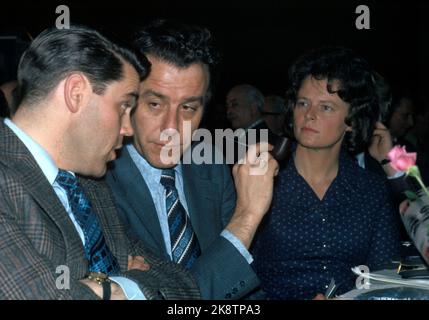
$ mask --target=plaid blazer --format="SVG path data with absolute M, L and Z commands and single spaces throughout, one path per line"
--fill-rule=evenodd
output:
M 84 278 L 88 268 L 88 263 L 86 259 L 82 242 L 68 214 L 41 170 L 26 147 L 0 118 L 0 299 L 95 299 L 99 298 L 88 288 L 77 280 Z M 118 218 L 109 188 L 104 182 L 78 177 L 99 219 L 108 246 L 117 259 L 122 271 L 120 275 L 134 280 L 148 299 L 195 299 L 200 298 L 199 290 L 194 280 L 188 271 L 177 265 L 160 259 L 143 247 L 138 241 L 131 238 Z M 133 270 L 127 271 L 128 255 L 143 255 L 151 267 L 148 271 Z M 68 266 L 70 273 L 69 289 L 64 289 L 56 284 L 64 274 L 60 266 Z

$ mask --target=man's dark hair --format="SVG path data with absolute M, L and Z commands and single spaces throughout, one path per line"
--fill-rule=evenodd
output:
M 10 115 L 9 106 L 5 96 L 2 90 L 0 88 L 0 118 L 2 118 L 9 117 Z
M 46 97 L 59 83 L 63 79 L 73 72 L 82 72 L 89 80 L 95 93 L 102 95 L 109 83 L 121 80 L 123 76 L 123 69 L 124 63 L 128 63 L 134 67 L 142 81 L 148 74 L 148 62 L 143 59 L 139 60 L 132 52 L 113 43 L 96 31 L 84 26 L 72 26 L 68 29 L 61 29 L 51 28 L 44 31 L 32 42 L 21 58 L 18 68 L 18 86 L 16 94 L 16 105 L 18 106 L 23 103 L 30 104 L 36 104 Z
M 143 55 L 152 55 L 157 58 L 181 68 L 186 68 L 192 64 L 196 63 L 200 63 L 207 66 L 209 74 L 218 61 L 218 55 L 211 43 L 211 36 L 210 31 L 202 27 L 193 25 L 189 25 L 173 20 L 158 19 L 151 22 L 136 33 L 134 42 L 137 52 Z M 210 85 L 206 96 L 206 102 L 211 94 Z
M 346 149 L 352 154 L 356 154 L 365 150 L 368 145 L 374 129 L 379 113 L 379 108 L 377 95 L 373 79 L 373 71 L 367 62 L 362 58 L 349 49 L 341 47 L 324 47 L 312 51 L 298 58 L 289 69 L 289 74 L 290 86 L 287 93 L 287 99 L 288 103 L 287 112 L 287 119 L 289 119 L 286 130 L 289 134 L 293 135 L 293 130 L 292 126 L 293 116 L 292 116 L 296 101 L 298 92 L 304 80 L 309 76 L 313 77 L 318 80 L 327 80 L 327 91 L 331 93 L 337 93 L 340 98 L 350 106 L 348 115 L 344 122 L 353 129 L 346 133 L 343 143 Z M 334 89 L 336 83 L 340 84 L 336 91 Z
M 409 88 L 402 85 L 395 84 L 395 85 L 392 90 L 392 97 L 391 106 L 389 110 L 389 112 L 386 117 L 387 121 L 385 122 L 388 124 L 396 110 L 400 107 L 403 102 L 404 98 L 405 99 L 410 101 L 413 108 L 414 109 L 416 105 L 416 99 L 414 95 Z

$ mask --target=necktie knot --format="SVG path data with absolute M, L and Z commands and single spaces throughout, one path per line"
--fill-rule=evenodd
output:
M 59 185 L 69 190 L 74 189 L 77 187 L 78 183 L 77 179 L 74 175 L 67 171 L 60 169 L 55 180 Z
M 163 170 L 162 170 L 160 182 L 164 187 L 170 189 L 174 189 L 175 187 L 175 173 L 174 169 L 165 169 Z

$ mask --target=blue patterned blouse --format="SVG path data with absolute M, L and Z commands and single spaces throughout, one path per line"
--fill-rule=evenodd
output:
M 338 294 L 355 288 L 355 277 L 350 268 L 360 265 L 367 265 L 371 271 L 384 268 L 391 260 L 399 257 L 399 213 L 393 208 L 386 182 L 380 177 L 359 167 L 345 152 L 341 152 L 338 173 L 321 201 L 306 182 L 298 173 L 292 157 L 286 167 L 280 171 L 275 187 L 271 211 L 267 215 L 254 242 L 253 253 L 255 259 L 254 266 L 261 280 L 262 286 L 269 299 L 312 299 L 318 293 L 324 293 L 333 277 L 339 286 Z

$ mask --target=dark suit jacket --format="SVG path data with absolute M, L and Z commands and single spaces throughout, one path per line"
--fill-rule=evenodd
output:
M 234 210 L 236 201 L 235 190 L 228 166 L 203 164 L 203 165 L 190 164 L 182 166 L 184 190 L 191 222 L 200 244 L 202 253 L 191 269 L 197 281 L 204 299 L 237 299 L 243 297 L 260 284 L 251 266 L 233 245 L 220 234 L 229 222 Z M 161 229 L 155 207 L 148 187 L 135 164 L 131 158 L 126 148 L 122 148 L 122 155 L 113 163 L 113 167 L 107 172 L 106 179 L 113 192 L 118 207 L 124 222 L 130 226 L 138 236 L 148 247 L 166 260 L 171 260 L 166 251 Z
M 88 288 L 77 280 L 84 278 L 88 270 L 88 263 L 86 259 L 82 242 L 71 220 L 52 187 L 26 147 L 0 119 L 0 299 L 94 299 L 98 297 Z M 117 259 L 122 271 L 121 275 L 135 281 L 148 299 L 184 299 L 199 298 L 199 291 L 190 273 L 174 264 L 163 261 L 134 241 L 126 236 L 124 226 L 120 222 L 108 187 L 102 182 L 83 178 L 79 179 L 99 219 L 107 244 Z M 150 270 L 146 272 L 135 270 L 127 271 L 127 255 L 142 255 L 151 266 Z M 70 290 L 58 289 L 55 280 L 61 275 L 56 273 L 56 267 L 66 265 L 70 271 Z
M 417 192 L 419 189 L 417 182 L 414 178 L 404 175 L 398 178 L 388 179 L 381 165 L 375 159 L 370 156 L 368 152 L 365 152 L 365 168 L 370 171 L 376 173 L 386 179 L 388 185 L 391 192 L 391 197 L 395 208 L 399 213 L 399 208 L 400 203 L 406 199 L 405 191 L 412 191 Z M 400 226 L 400 237 L 401 241 L 411 241 L 404 226 L 402 222 L 401 217 L 398 213 L 398 214 L 396 218 Z
M 392 197 L 397 207 L 402 201 L 406 199 L 405 193 L 404 192 L 408 190 L 416 192 L 419 188 L 418 184 L 414 178 L 404 175 L 398 178 L 390 179 L 386 178 L 390 189 L 392 193 Z M 368 152 L 365 152 L 365 165 L 366 169 L 378 174 L 381 176 L 386 177 L 386 175 L 382 167 L 375 159 L 370 156 Z

